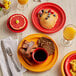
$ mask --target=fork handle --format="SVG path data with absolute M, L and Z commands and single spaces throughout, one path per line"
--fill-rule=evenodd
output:
M 6 60 L 7 70 L 9 74 L 9 76 L 13 76 L 13 75 L 9 66 L 8 61 L 9 60 Z
M 10 56 L 15 68 L 17 71 L 18 72 L 20 72 L 20 70 L 17 66 L 12 56 Z

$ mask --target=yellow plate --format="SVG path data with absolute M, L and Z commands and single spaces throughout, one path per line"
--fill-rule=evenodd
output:
M 68 53 L 63 59 L 61 63 L 61 68 L 62 76 L 67 76 L 65 74 L 64 67 L 64 63 L 67 57 L 71 55 L 72 54 L 76 53 L 76 51 L 71 51 L 73 52 Z
M 37 40 L 41 37 L 46 37 L 50 39 L 54 42 L 55 46 L 55 51 L 54 55 L 50 55 L 46 61 L 47 62 L 45 62 L 41 64 L 31 66 L 26 63 L 22 57 L 18 52 L 17 50 L 17 53 L 18 57 L 21 64 L 27 69 L 34 72 L 42 72 L 48 70 L 53 67 L 53 66 L 56 62 L 58 57 L 58 48 L 56 44 L 51 38 L 46 35 L 42 34 L 34 34 L 30 35 L 24 38 L 20 43 L 18 47 L 18 51 L 19 49 L 22 45 L 23 41 L 26 40 L 30 42 L 31 41 L 35 41 L 33 42 L 37 43 Z

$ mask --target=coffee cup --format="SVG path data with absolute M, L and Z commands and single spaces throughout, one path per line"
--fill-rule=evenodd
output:
M 32 58 L 34 62 L 38 64 L 42 63 L 46 61 L 48 57 L 48 52 L 43 48 L 38 48 L 34 50 L 32 54 Z

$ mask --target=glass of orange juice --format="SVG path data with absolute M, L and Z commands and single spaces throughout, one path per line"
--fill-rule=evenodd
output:
M 70 24 L 66 26 L 63 31 L 63 38 L 61 42 L 62 42 L 63 46 L 67 47 L 71 45 L 74 38 L 75 38 L 76 34 L 76 26 L 71 24 Z
M 19 5 L 18 3 L 18 9 L 23 10 L 25 9 L 25 5 L 27 5 L 28 1 L 29 0 L 18 0 Z

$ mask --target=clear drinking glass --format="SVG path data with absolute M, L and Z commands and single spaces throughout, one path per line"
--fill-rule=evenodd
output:
M 1 17 L 9 13 L 11 8 L 11 0 L 0 0 L 0 17 Z
M 70 24 L 66 26 L 63 31 L 63 39 L 61 41 L 62 45 L 66 47 L 71 46 L 72 42 L 76 35 L 76 26 L 71 24 Z
M 26 5 L 27 7 L 27 4 L 28 0 L 18 0 L 18 4 L 17 8 L 20 10 L 24 11 L 25 7 Z

